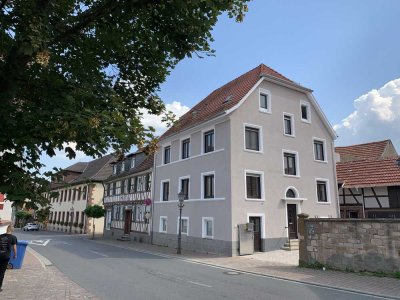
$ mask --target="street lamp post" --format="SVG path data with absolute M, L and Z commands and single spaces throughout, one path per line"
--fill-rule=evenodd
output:
M 70 212 L 70 229 L 69 234 L 73 233 L 72 232 L 72 227 L 73 219 L 74 209 L 75 208 L 71 207 Z
M 178 241 L 177 254 L 181 254 L 181 240 L 182 222 L 182 208 L 184 207 L 184 203 L 185 195 L 182 189 L 178 194 L 178 198 L 179 216 L 179 226 L 178 237 Z

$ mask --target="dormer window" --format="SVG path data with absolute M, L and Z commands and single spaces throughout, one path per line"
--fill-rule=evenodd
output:
M 125 170 L 125 163 L 123 162 L 121 162 L 121 172 L 124 172 Z
M 130 161 L 130 168 L 134 168 L 135 166 L 135 159 L 133 156 Z
M 117 166 L 115 163 L 113 166 L 113 175 L 116 175 L 117 173 Z

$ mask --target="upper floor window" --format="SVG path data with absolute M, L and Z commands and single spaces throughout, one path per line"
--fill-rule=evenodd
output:
M 301 102 L 301 119 L 302 121 L 307 123 L 311 123 L 311 119 L 310 104 L 308 102 L 302 101 Z
M 190 138 L 183 140 L 182 143 L 182 159 L 184 159 L 189 158 L 190 154 Z
M 185 196 L 184 198 L 185 200 L 189 199 L 189 178 L 183 178 L 182 180 L 181 178 L 180 184 L 181 190 Z
M 214 130 L 211 130 L 204 133 L 204 153 L 206 153 L 214 151 Z
M 260 151 L 260 128 L 245 126 L 245 149 L 249 150 Z
M 320 140 L 314 140 L 314 159 L 318 161 L 326 161 L 325 154 L 325 148 L 324 141 Z
M 260 89 L 259 96 L 259 109 L 261 112 L 270 113 L 271 113 L 271 95 L 269 91 L 267 90 Z
M 283 157 L 284 155 L 284 174 L 287 175 L 291 175 L 296 176 L 298 175 L 297 164 L 297 157 L 296 153 L 292 153 L 284 152 Z
M 120 172 L 124 172 L 125 170 L 125 162 L 121 162 L 120 165 Z
M 83 200 L 86 200 L 87 192 L 87 187 L 86 186 L 84 187 L 83 188 L 82 196 Z
M 113 166 L 113 175 L 116 175 L 117 173 L 117 166 L 115 163 Z
M 260 174 L 252 173 L 248 172 L 250 173 L 246 173 L 246 198 L 251 199 L 262 199 L 262 185 L 261 187 L 262 181 L 262 175 Z
M 293 115 L 291 114 L 286 114 L 285 112 L 284 117 L 284 134 L 290 136 L 294 136 L 294 126 Z
M 203 175 L 203 191 L 204 195 L 203 195 L 205 199 L 214 198 L 214 174 L 205 174 L 207 175 Z
M 325 180 L 317 180 L 316 185 L 317 183 L 317 201 L 322 203 L 326 203 L 329 202 L 328 199 L 327 185 L 327 181 Z
M 168 201 L 169 199 L 169 181 L 166 181 L 162 182 L 162 201 Z
M 165 148 L 164 146 L 164 164 L 166 164 L 170 163 L 170 162 L 171 156 L 170 158 L 171 152 L 171 148 L 170 146 L 166 146 Z

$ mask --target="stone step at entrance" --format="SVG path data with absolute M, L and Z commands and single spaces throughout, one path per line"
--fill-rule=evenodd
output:
M 131 240 L 129 235 L 128 234 L 124 234 L 124 235 L 118 238 L 117 239 L 117 240 L 122 241 L 130 241 Z
M 281 248 L 281 249 L 289 251 L 298 250 L 299 250 L 299 240 L 297 239 L 292 239 L 289 241 L 288 239 L 285 243 Z

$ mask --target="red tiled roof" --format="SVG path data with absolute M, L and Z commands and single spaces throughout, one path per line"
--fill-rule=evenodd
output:
M 219 88 L 215 90 L 180 118 L 178 122 L 165 133 L 162 135 L 161 139 L 188 128 L 192 126 L 203 122 L 219 115 L 238 104 L 243 97 L 248 93 L 263 75 L 271 76 L 297 86 L 299 86 L 281 74 L 261 63 L 260 65 L 244 74 L 231 81 Z
M 336 165 L 338 183 L 342 184 L 346 187 L 351 188 L 351 187 L 355 188 L 379 186 L 400 186 L 400 167 L 397 161 L 400 157 L 396 158 L 391 158 L 368 160 L 362 160 L 342 162 L 338 162 Z
M 385 150 L 390 140 L 383 140 L 385 141 L 374 142 L 343 147 L 335 147 L 335 152 L 339 153 L 342 159 L 346 160 L 367 159 L 373 159 L 382 158 Z

